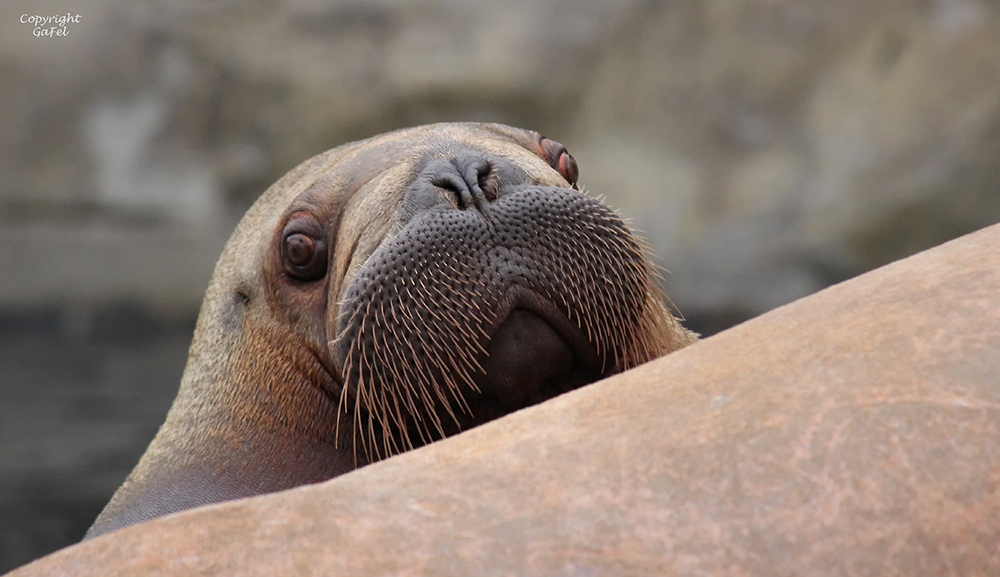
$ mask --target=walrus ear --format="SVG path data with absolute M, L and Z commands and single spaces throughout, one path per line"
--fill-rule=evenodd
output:
M 578 165 L 574 158 L 570 155 L 565 146 L 558 142 L 543 136 L 542 136 L 539 143 L 544 153 L 543 158 L 554 168 L 559 172 L 574 189 L 578 189 L 577 184 L 579 173 Z

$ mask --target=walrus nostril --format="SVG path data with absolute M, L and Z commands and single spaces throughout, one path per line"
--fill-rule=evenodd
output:
M 461 156 L 450 159 L 441 159 L 428 165 L 425 171 L 431 185 L 451 193 L 448 197 L 456 208 L 463 209 L 475 208 L 482 211 L 484 203 L 496 200 L 499 195 L 498 182 L 488 161 L 477 157 Z M 416 191 L 412 194 L 421 195 L 426 193 L 422 191 Z
M 448 191 L 454 194 L 453 201 L 456 207 L 460 209 L 465 209 L 474 204 L 472 194 L 467 185 L 457 174 L 446 173 L 435 175 L 431 181 L 433 185 Z
M 465 179 L 477 200 L 491 201 L 496 200 L 498 196 L 497 183 L 495 178 L 491 179 L 492 168 L 488 162 L 481 159 L 471 161 L 465 170 Z

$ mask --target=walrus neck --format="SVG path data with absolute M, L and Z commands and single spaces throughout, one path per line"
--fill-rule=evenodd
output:
M 352 470 L 360 465 L 349 442 L 336 439 L 336 407 L 327 395 L 305 378 L 289 380 L 287 366 L 282 377 L 269 373 L 276 370 L 278 359 L 254 358 L 254 366 L 270 368 L 269 372 L 249 371 L 243 366 L 227 367 L 225 378 L 217 379 L 210 368 L 198 366 L 197 355 L 192 354 L 179 394 L 164 423 L 139 463 L 86 534 L 86 539 L 153 518 L 203 505 L 278 491 L 325 480 Z

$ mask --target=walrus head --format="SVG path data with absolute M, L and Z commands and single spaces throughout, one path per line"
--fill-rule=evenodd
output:
M 398 131 L 339 147 L 302 163 L 265 192 L 244 217 L 223 252 L 205 298 L 179 393 L 163 425 L 137 466 L 88 533 L 89 537 L 181 509 L 323 481 L 383 457 L 431 442 L 666 354 L 695 340 L 669 312 L 642 244 L 612 209 L 577 189 L 577 164 L 562 145 L 536 133 L 499 125 L 441 124 Z

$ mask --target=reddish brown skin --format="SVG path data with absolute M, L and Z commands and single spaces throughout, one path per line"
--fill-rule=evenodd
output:
M 1000 575 L 1000 253 L 1000 226 L 994 226 L 798 301 L 669 356 L 454 437 L 315 486 L 198 509 L 137 526 L 63 550 L 12 573 L 17 577 L 48 575 L 238 574 L 243 575 L 425 574 L 652 575 Z

